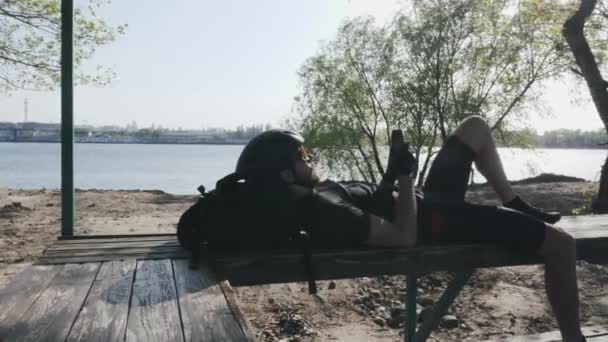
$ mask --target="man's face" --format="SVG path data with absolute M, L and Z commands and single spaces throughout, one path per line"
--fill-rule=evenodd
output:
M 314 162 L 310 160 L 309 161 L 297 160 L 294 165 L 295 177 L 295 181 L 294 183 L 305 186 L 312 187 L 319 183 L 320 180 L 318 175 L 317 175 Z

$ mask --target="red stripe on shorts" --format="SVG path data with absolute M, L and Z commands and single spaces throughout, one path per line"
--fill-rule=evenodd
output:
M 443 219 L 441 215 L 441 212 L 436 208 L 432 208 L 431 211 L 431 226 L 432 238 L 435 240 L 439 239 L 440 237 L 443 224 Z

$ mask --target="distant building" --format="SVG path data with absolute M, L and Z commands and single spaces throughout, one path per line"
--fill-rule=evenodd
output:
M 37 142 L 60 141 L 61 137 L 61 127 L 59 124 L 47 123 L 27 122 L 22 123 L 16 123 L 15 141 L 32 142 Z
M 15 141 L 16 133 L 16 126 L 14 123 L 4 122 L 0 122 L 0 142 Z

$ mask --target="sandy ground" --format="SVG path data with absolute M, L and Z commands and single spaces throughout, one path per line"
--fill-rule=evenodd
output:
M 405 280 L 404 276 L 395 276 L 319 282 L 319 295 L 308 296 L 306 283 L 291 283 L 237 288 L 242 307 L 262 341 L 402 341 Z M 542 265 L 478 270 L 450 310 L 441 327 L 431 335 L 431 341 L 475 341 L 503 336 L 539 333 L 557 328 L 544 294 Z M 76 234 L 117 234 L 173 232 L 180 214 L 196 200 L 195 196 L 177 196 L 158 191 L 120 191 L 89 190 L 76 192 Z M 14 274 L 36 260 L 46 247 L 53 243 L 60 232 L 60 192 L 56 190 L 30 190 L 0 189 L 0 287 L 11 279 Z M 598 184 L 586 182 L 552 182 L 515 185 L 516 191 L 535 205 L 560 210 L 564 214 L 585 213 Z M 608 319 L 608 268 L 580 262 L 578 268 L 582 307 L 583 325 L 607 325 Z M 419 299 L 420 309 L 427 307 L 438 298 L 449 279 L 448 274 L 436 273 L 423 277 L 420 281 Z M 478 186 L 470 190 L 467 197 L 470 201 L 482 203 L 498 203 L 490 188 Z

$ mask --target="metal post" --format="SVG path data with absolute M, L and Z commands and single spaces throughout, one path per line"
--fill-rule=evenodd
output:
M 415 342 L 416 328 L 417 316 L 416 312 L 417 306 L 416 298 L 417 292 L 417 276 L 413 273 L 407 275 L 406 294 L 406 312 L 405 335 L 405 342 Z
M 73 0 L 62 0 L 61 5 L 61 96 L 62 141 L 61 143 L 62 161 L 62 166 L 61 170 L 62 176 L 62 236 L 72 236 L 74 223 L 74 187 L 73 152 L 73 42 Z
M 425 341 L 433 330 L 437 326 L 449 307 L 458 295 L 466 283 L 470 278 L 474 271 L 470 269 L 470 271 L 461 272 L 453 274 L 453 278 L 450 282 L 440 298 L 433 306 L 430 317 L 423 322 L 416 335 L 416 341 Z

